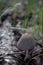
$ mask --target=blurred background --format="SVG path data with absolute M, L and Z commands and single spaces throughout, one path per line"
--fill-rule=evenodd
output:
M 43 20 L 42 22 L 43 17 L 42 19 L 43 16 L 42 12 L 43 14 L 43 0 L 0 0 L 0 18 L 2 14 L 6 9 L 10 8 L 14 10 L 13 18 L 14 20 L 13 21 L 13 25 L 14 27 L 17 26 L 20 28 L 26 29 L 24 30 L 26 31 L 22 31 L 25 32 L 23 33 L 28 32 L 33 35 L 36 39 L 41 40 L 38 42 L 42 42 L 42 36 L 43 38 L 42 33 L 43 27 L 42 29 L 42 24 Z M 29 30 L 27 32 L 26 28 L 27 29 Z M 19 22 L 18 24 L 16 23 Z

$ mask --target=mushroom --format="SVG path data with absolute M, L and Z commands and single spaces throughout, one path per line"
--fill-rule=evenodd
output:
M 22 50 L 29 50 L 34 48 L 36 44 L 36 42 L 34 38 L 27 33 L 28 34 L 23 34 L 19 40 L 17 44 L 17 47 Z

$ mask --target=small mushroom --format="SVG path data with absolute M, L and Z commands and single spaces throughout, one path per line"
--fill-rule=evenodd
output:
M 34 48 L 36 44 L 36 42 L 34 38 L 28 34 L 23 34 L 19 40 L 17 44 L 18 48 L 22 50 L 29 50 Z

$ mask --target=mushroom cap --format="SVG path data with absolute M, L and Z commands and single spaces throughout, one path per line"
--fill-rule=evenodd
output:
M 21 50 L 29 50 L 34 48 L 36 44 L 36 42 L 33 37 L 28 35 L 29 34 L 26 34 L 22 35 L 17 44 L 17 47 Z

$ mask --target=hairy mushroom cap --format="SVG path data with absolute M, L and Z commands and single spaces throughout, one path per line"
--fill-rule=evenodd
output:
M 23 34 L 25 35 L 22 35 L 17 44 L 18 48 L 22 50 L 29 50 L 34 48 L 36 44 L 36 42 L 33 37 L 27 34 Z

